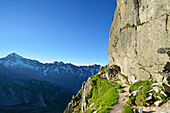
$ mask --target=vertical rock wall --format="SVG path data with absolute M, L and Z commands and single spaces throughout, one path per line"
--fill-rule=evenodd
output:
M 166 48 L 166 49 L 170 48 L 170 33 L 169 35 L 170 25 L 169 26 L 170 21 L 169 17 L 170 11 L 170 7 L 169 9 L 170 4 L 169 0 L 117 0 L 117 5 L 111 27 L 110 31 L 109 48 L 109 53 L 110 65 L 115 64 L 121 66 L 121 72 L 129 77 L 129 81 L 135 82 L 135 80 L 143 80 L 147 79 L 152 76 L 152 77 L 157 76 L 157 72 L 162 72 L 169 61 L 168 54 L 159 54 L 157 51 L 161 48 Z

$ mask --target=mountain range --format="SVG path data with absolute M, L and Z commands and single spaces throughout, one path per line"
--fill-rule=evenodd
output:
M 0 111 L 6 111 L 10 112 L 12 109 L 12 113 L 17 112 L 17 113 L 25 111 L 33 112 L 44 112 L 44 110 L 46 110 L 50 113 L 55 112 L 58 110 L 57 112 L 62 111 L 63 111 L 67 103 L 71 98 L 71 95 L 76 94 L 80 88 L 83 82 L 87 80 L 87 78 L 99 72 L 100 65 L 84 66 L 77 66 L 70 63 L 66 63 L 60 62 L 55 61 L 54 63 L 42 63 L 36 60 L 33 60 L 25 58 L 15 53 L 11 53 L 5 57 L 0 59 Z M 53 111 L 49 112 L 49 108 Z M 49 107 L 54 107 L 54 111 L 52 108 Z M 21 108 L 22 105 L 22 110 Z M 40 111 L 35 111 L 38 110 Z

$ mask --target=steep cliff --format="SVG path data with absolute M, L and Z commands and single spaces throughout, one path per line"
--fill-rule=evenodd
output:
M 166 0 L 117 0 L 117 5 L 111 27 L 110 31 L 109 48 L 109 55 L 110 63 L 103 68 L 101 72 L 94 76 L 90 78 L 82 84 L 82 87 L 76 96 L 73 96 L 71 101 L 66 108 L 65 113 L 77 113 L 81 112 L 88 113 L 108 113 L 106 112 L 113 113 L 133 113 L 133 110 L 135 110 L 140 106 L 144 106 L 146 107 L 151 106 L 155 109 L 166 102 L 167 106 L 153 112 L 157 113 L 161 112 L 161 110 L 165 110 L 165 112 L 170 112 L 168 107 L 170 103 L 168 102 L 170 95 L 170 86 L 169 88 L 170 80 L 170 46 L 169 23 L 170 21 L 169 16 L 170 12 L 169 8 L 170 2 Z M 129 91 L 130 92 L 126 91 L 127 95 L 125 96 L 121 96 L 120 93 L 124 93 L 125 84 L 129 87 Z M 120 100 L 124 101 L 123 105 L 119 105 L 121 104 Z M 112 100 L 111 103 L 103 100 Z M 154 110 L 147 111 L 148 108 L 143 111 L 150 112 Z M 128 96 L 129 101 L 124 99 Z M 116 88 L 118 93 L 113 89 Z M 116 104 L 116 107 L 113 107 L 113 105 Z M 109 91 L 112 89 L 112 92 Z M 98 101 L 94 100 L 97 99 Z
M 146 80 L 152 77 L 158 79 L 162 76 L 157 72 L 168 72 L 170 71 L 168 54 L 170 54 L 170 41 L 169 28 L 170 30 L 169 23 L 170 21 L 169 16 L 170 12 L 169 8 L 170 2 L 167 0 L 117 0 L 117 5 L 111 27 L 110 31 L 109 48 L 109 53 L 110 65 L 115 64 L 121 67 L 121 72 L 129 77 L 129 79 L 133 84 L 137 80 Z

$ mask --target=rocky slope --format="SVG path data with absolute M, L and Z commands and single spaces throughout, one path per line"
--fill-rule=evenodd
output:
M 116 65 L 115 67 L 114 65 L 108 68 L 107 66 L 104 68 L 97 74 L 91 77 L 89 77 L 87 81 L 83 83 L 81 88 L 75 97 L 74 95 L 66 108 L 65 113 L 83 113 L 81 112 L 88 113 L 92 113 L 90 112 L 97 113 L 108 113 L 111 107 L 112 106 L 117 103 L 118 96 L 116 87 L 117 88 L 119 89 L 122 86 L 114 81 L 110 81 L 114 79 L 115 80 L 120 78 L 124 78 L 125 79 L 120 73 L 120 72 Z M 124 81 L 123 79 L 122 81 Z M 111 71 L 108 71 L 109 70 Z
M 169 25 L 170 21 L 169 16 L 170 12 L 169 8 L 170 2 L 167 0 L 117 0 L 117 5 L 111 27 L 110 31 L 109 48 L 109 53 L 110 65 L 115 64 L 121 67 L 122 73 L 128 76 L 130 81 L 133 83 L 137 80 L 146 80 L 150 77 L 160 78 L 160 74 L 157 72 L 170 72 L 170 64 L 168 54 L 170 57 L 170 38 L 169 29 L 170 29 Z
M 87 81 L 82 84 L 82 87 L 77 94 L 77 95 L 72 97 L 72 99 L 67 106 L 64 113 L 133 113 L 133 110 L 137 111 L 138 107 L 145 106 L 144 112 L 145 111 L 150 112 L 149 109 L 147 111 L 146 107 L 150 108 L 151 106 L 155 108 L 162 105 L 163 104 L 169 105 L 170 93 L 170 92 L 165 89 L 165 87 L 163 87 L 154 79 L 147 79 L 149 80 L 135 82 L 135 83 L 130 85 L 127 76 L 123 75 L 120 71 L 119 67 L 117 65 L 113 65 L 111 66 L 106 66 L 97 74 L 91 77 L 89 77 Z M 168 109 L 162 111 L 170 112 L 168 107 L 165 107 Z M 158 111 L 153 111 L 156 112 Z

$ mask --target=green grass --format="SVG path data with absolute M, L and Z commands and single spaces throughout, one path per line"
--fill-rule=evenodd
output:
M 147 94 L 148 92 L 151 88 L 151 86 L 147 85 L 148 86 L 144 86 L 139 92 L 136 98 L 136 102 L 135 100 L 136 105 L 140 106 L 144 106 L 146 103 Z
M 130 104 L 134 104 L 140 106 L 144 106 L 146 104 L 146 100 L 148 91 L 152 88 L 151 85 L 152 84 L 156 82 L 154 81 L 144 80 L 146 81 L 139 81 L 132 85 L 131 86 L 129 89 L 129 91 L 130 93 L 136 90 L 139 90 L 139 92 L 136 97 L 134 101 L 133 99 L 133 102 L 135 101 L 135 103 L 130 103 Z M 132 98 L 131 96 L 130 100 Z
M 94 78 L 93 76 L 91 80 L 93 83 L 92 89 L 91 93 L 92 91 L 91 99 L 89 103 L 89 105 L 93 103 L 95 104 L 90 108 L 84 111 L 85 113 L 89 113 L 93 111 L 94 111 L 93 108 L 96 108 L 96 110 L 99 109 L 100 105 L 101 107 L 101 109 L 97 112 L 100 113 L 106 113 L 110 110 L 111 106 L 112 106 L 117 103 L 118 96 L 116 88 L 111 85 L 105 80 L 100 79 L 98 76 L 94 76 Z
M 127 101 L 125 106 L 124 107 L 124 112 L 122 113 L 133 113 L 132 110 L 135 109 L 131 106 L 145 106 L 146 104 L 146 99 L 148 96 L 148 91 L 152 89 L 152 86 L 151 85 L 157 81 L 154 81 L 150 79 L 151 80 L 139 81 L 137 82 L 130 86 L 132 87 L 129 88 L 129 92 L 133 92 L 134 91 L 139 90 L 139 92 L 136 96 L 132 96 L 128 98 L 130 99 Z M 154 100 L 160 100 L 160 99 L 156 97 L 159 96 L 160 96 L 164 102 L 168 101 L 168 98 L 164 96 L 164 95 L 160 93 L 160 90 L 157 94 L 155 90 L 152 91 Z M 158 88 L 163 89 L 162 86 L 157 86 Z M 144 87 L 141 87 L 142 86 Z
M 129 89 L 129 91 L 130 93 L 136 90 L 139 90 L 139 87 L 143 86 L 144 87 L 152 84 L 156 82 L 157 81 L 152 81 L 147 80 L 143 81 L 139 81 L 132 85 L 131 86 Z
M 119 89 L 123 88 L 122 87 L 122 85 L 115 82 L 114 81 L 114 85 Z
M 133 109 L 137 109 L 138 108 L 134 107 L 129 106 L 131 105 L 125 104 L 123 108 L 124 108 L 124 109 L 122 113 L 133 113 Z
M 114 79 L 114 81 L 122 81 L 119 79 Z
M 124 89 L 120 89 L 120 93 L 124 93 Z

